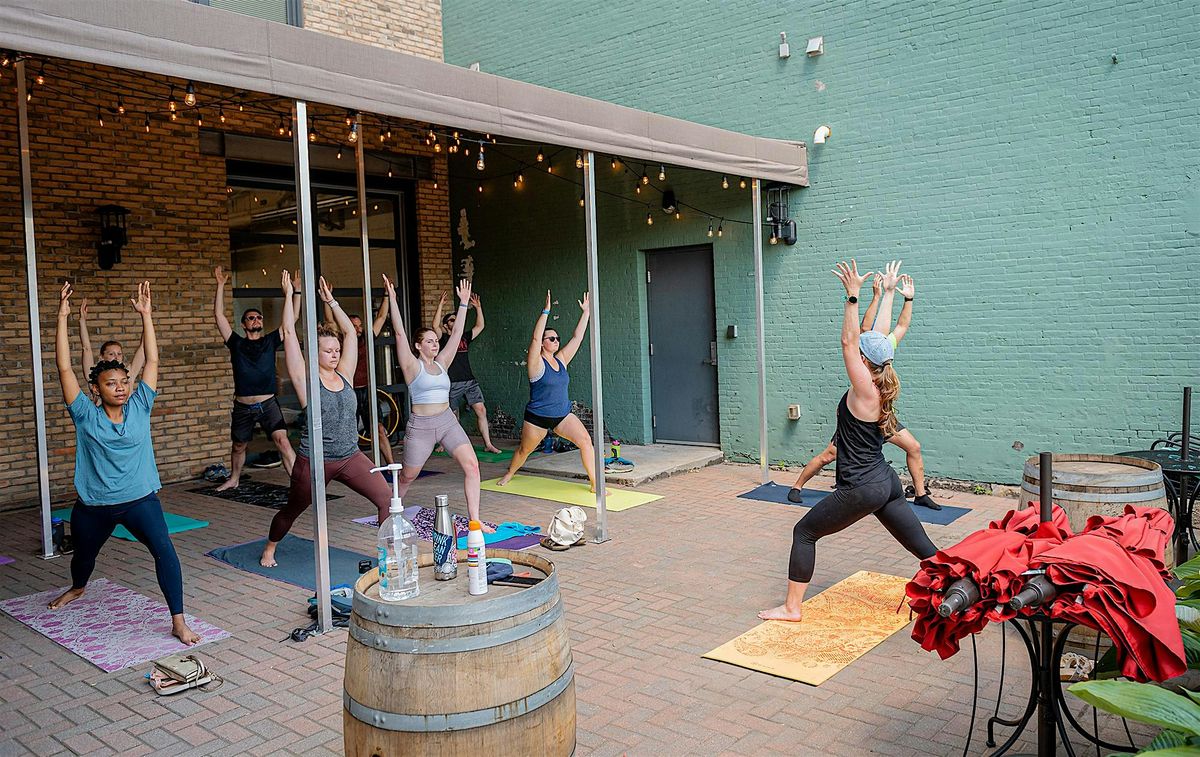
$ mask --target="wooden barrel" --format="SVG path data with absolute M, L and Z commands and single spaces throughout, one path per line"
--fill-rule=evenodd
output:
M 1065 511 L 1073 532 L 1077 533 L 1083 530 L 1089 517 L 1093 515 L 1118 516 L 1123 514 L 1125 505 L 1150 506 L 1169 510 L 1161 467 L 1155 463 L 1137 458 L 1097 454 L 1054 454 L 1053 459 L 1053 501 Z M 1028 459 L 1024 467 L 1020 501 L 1022 508 L 1040 500 L 1039 458 L 1034 456 Z M 1174 565 L 1173 545 L 1169 539 L 1164 557 L 1168 565 Z
M 490 586 L 487 595 L 468 595 L 465 550 L 459 550 L 459 577 L 451 581 L 434 580 L 431 554 L 420 555 L 419 596 L 402 602 L 386 602 L 379 599 L 377 570 L 364 575 L 356 583 L 347 644 L 344 683 L 344 741 L 346 755 L 389 757 L 396 755 L 571 755 L 576 744 L 576 712 L 572 657 L 554 565 L 546 559 L 519 551 L 489 550 L 487 556 L 511 559 L 516 573 L 527 572 L 544 580 L 529 587 Z

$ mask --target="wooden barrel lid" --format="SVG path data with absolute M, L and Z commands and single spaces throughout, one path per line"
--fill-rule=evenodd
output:
M 1161 466 L 1156 463 L 1136 458 L 1097 454 L 1055 454 L 1053 458 L 1053 481 L 1055 485 L 1095 487 L 1161 487 L 1163 483 Z M 1038 457 L 1034 456 L 1028 459 L 1024 467 L 1024 477 L 1026 481 L 1035 482 L 1039 480 L 1040 469 Z

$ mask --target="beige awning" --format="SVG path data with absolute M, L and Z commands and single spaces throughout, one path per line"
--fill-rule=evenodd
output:
M 176 77 L 428 123 L 720 173 L 808 186 L 805 144 L 755 137 L 650 113 L 288 26 L 178 0 L 0 0 L 0 48 Z

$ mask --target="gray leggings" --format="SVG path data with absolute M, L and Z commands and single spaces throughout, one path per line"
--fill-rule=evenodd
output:
M 920 560 L 931 556 L 937 551 L 904 497 L 903 488 L 896 473 L 892 471 L 889 477 L 880 481 L 848 488 L 839 488 L 816 504 L 794 527 L 788 580 L 804 583 L 810 582 L 815 569 L 816 543 L 819 538 L 844 530 L 868 515 L 873 514 L 896 540 Z

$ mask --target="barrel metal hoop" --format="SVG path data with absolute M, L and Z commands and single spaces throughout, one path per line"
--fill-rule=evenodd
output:
M 355 591 L 352 604 L 354 612 L 367 620 L 389 626 L 407 625 L 412 626 L 448 627 L 478 624 L 500 620 L 524 613 L 546 603 L 558 594 L 559 589 L 556 571 L 533 586 L 495 601 L 474 602 L 461 605 L 437 606 L 416 606 L 400 602 L 388 602 L 367 597 L 360 591 Z
M 443 714 L 425 715 L 400 714 L 380 711 L 362 704 L 352 698 L 348 692 L 344 692 L 344 706 L 353 717 L 364 723 L 384 730 L 404 732 L 440 732 L 465 730 L 510 720 L 533 711 L 554 700 L 573 681 L 573 661 L 554 682 L 535 693 L 516 701 L 494 707 L 464 712 Z
M 563 616 L 563 605 L 561 599 L 551 610 L 524 623 L 490 633 L 449 639 L 423 639 L 401 638 L 373 633 L 352 622 L 349 627 L 350 635 L 358 642 L 373 649 L 387 652 L 413 654 L 435 654 L 464 652 L 495 647 L 527 637 L 549 626 Z
M 1102 503 L 1131 504 L 1156 500 L 1166 498 L 1165 488 L 1161 487 L 1155 490 L 1138 492 L 1125 492 L 1111 493 L 1071 491 L 1055 485 L 1053 489 L 1053 496 L 1056 502 Z M 1040 487 L 1028 481 L 1023 481 L 1022 490 L 1030 494 L 1032 502 L 1038 500 L 1040 496 Z

